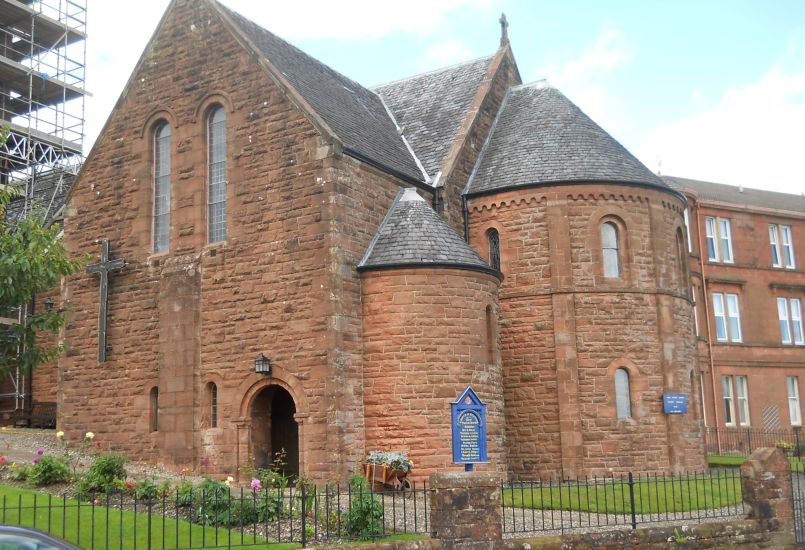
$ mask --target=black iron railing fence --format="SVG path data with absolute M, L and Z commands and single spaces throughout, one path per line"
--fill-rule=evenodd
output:
M 0 503 L 0 523 L 36 528 L 84 548 L 100 549 L 205 548 L 261 547 L 271 543 L 297 543 L 304 546 L 353 540 L 366 540 L 429 533 L 429 487 L 423 483 L 413 483 L 406 491 L 372 492 L 365 486 L 316 488 L 311 485 L 302 485 L 298 488 L 253 490 L 244 489 L 208 492 L 193 490 L 182 492 L 177 490 L 149 499 L 138 499 L 123 493 L 90 496 L 90 501 L 62 498 L 51 495 L 6 491 Z
M 540 481 L 514 482 L 501 486 L 503 509 L 503 532 L 507 534 L 543 532 L 563 532 L 575 530 L 596 530 L 619 526 L 635 528 L 642 524 L 683 521 L 688 522 L 712 521 L 719 518 L 742 517 L 746 514 L 742 497 L 740 473 L 737 469 L 710 473 L 690 473 L 682 475 L 645 475 L 629 473 L 625 475 L 570 481 L 544 480 Z
M 735 427 L 737 428 L 706 428 L 705 435 L 706 451 L 708 455 L 748 455 L 757 448 L 764 447 L 782 447 L 788 456 L 805 456 L 805 436 L 800 429 L 780 430 L 769 430 Z

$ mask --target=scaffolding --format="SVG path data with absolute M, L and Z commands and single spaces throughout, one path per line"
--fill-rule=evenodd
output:
M 64 198 L 81 166 L 84 131 L 86 40 L 86 0 L 0 0 L 0 123 L 6 130 L 7 138 L 0 148 L 0 185 L 17 185 L 24 194 L 9 211 L 12 216 L 26 216 L 36 203 L 50 222 L 59 219 Z M 30 406 L 30 375 L 11 373 L 11 383 L 0 394 L 0 410 L 27 410 Z M 19 307 L 17 322 L 23 322 L 33 303 Z M 11 321 L 0 318 L 0 328 Z

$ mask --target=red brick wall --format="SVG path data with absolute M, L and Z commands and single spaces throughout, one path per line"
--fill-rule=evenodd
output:
M 700 199 L 694 194 L 690 194 L 692 252 L 690 256 L 691 274 L 700 291 L 697 300 L 700 339 L 698 350 L 703 372 L 707 427 L 725 427 L 722 382 L 722 375 L 747 376 L 749 398 L 750 428 L 760 430 L 790 430 L 792 426 L 788 409 L 786 382 L 787 376 L 798 376 L 800 387 L 800 415 L 805 416 L 803 401 L 805 386 L 805 346 L 782 345 L 776 302 L 776 297 L 799 298 L 805 306 L 805 273 L 802 268 L 805 257 L 805 217 L 793 213 L 717 203 Z M 718 342 L 715 337 L 712 292 L 736 293 L 739 297 L 742 343 Z M 708 216 L 730 219 L 734 264 L 714 262 L 707 260 L 704 219 Z M 772 267 L 768 224 L 788 225 L 792 227 L 796 266 L 794 270 Z
M 505 192 L 471 200 L 470 242 L 484 256 L 488 255 L 486 232 L 493 227 L 500 233 L 502 270 L 505 278 L 501 286 L 501 348 L 503 359 L 510 469 L 518 477 L 559 474 L 571 477 L 640 468 L 658 470 L 704 467 L 700 423 L 693 411 L 683 417 L 670 418 L 662 413 L 662 391 L 691 394 L 690 372 L 698 373 L 692 331 L 691 306 L 675 249 L 676 229 L 682 225 L 682 202 L 666 192 L 613 186 L 576 185 L 570 186 Z M 601 268 L 600 221 L 612 215 L 622 223 L 623 279 L 605 279 Z M 619 420 L 616 415 L 614 397 L 614 369 L 623 366 L 631 373 L 632 419 Z
M 487 306 L 497 311 L 497 279 L 491 275 L 465 270 L 420 268 L 363 272 L 364 358 L 364 408 L 367 450 L 396 450 L 409 452 L 415 465 L 414 472 L 416 479 L 423 479 L 436 471 L 463 470 L 462 466 L 452 466 L 450 405 L 467 386 L 471 385 L 481 400 L 487 403 L 489 465 L 479 466 L 480 470 L 505 471 L 506 465 L 501 368 L 497 353 L 489 360 L 485 319 Z

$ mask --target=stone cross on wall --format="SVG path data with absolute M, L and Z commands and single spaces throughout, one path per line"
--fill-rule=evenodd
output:
M 99 363 L 105 362 L 106 356 L 106 335 L 107 313 L 108 281 L 109 271 L 122 269 L 126 264 L 123 259 L 109 260 L 109 241 L 105 239 L 101 241 L 102 250 L 101 253 L 101 262 L 87 267 L 87 272 L 92 273 L 98 273 L 100 276 L 100 297 L 98 329 L 98 359 Z

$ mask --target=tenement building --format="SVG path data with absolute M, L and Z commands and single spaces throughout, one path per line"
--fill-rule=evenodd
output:
M 731 430 L 758 432 L 789 432 L 802 426 L 801 384 L 805 383 L 805 336 L 803 325 L 805 306 L 805 273 L 801 264 L 805 257 L 805 196 L 766 191 L 674 177 L 663 177 L 665 182 L 685 193 L 689 202 L 687 214 L 698 353 L 701 370 L 705 426 L 725 429 L 708 437 L 708 448 L 752 445 L 748 437 L 737 438 L 728 434 Z M 790 437 L 777 436 L 764 440 L 785 439 L 794 442 Z
M 65 238 L 73 253 L 95 255 L 92 265 L 66 283 L 61 299 L 73 312 L 64 337 L 70 349 L 58 364 L 58 424 L 73 438 L 90 429 L 101 442 L 130 456 L 227 475 L 250 463 L 265 467 L 284 449 L 288 472 L 304 471 L 316 480 L 343 479 L 374 449 L 407 451 L 415 462 L 414 477 L 461 467 L 452 464 L 450 405 L 470 385 L 487 407 L 488 463 L 478 467 L 516 477 L 591 475 L 632 470 L 677 471 L 704 467 L 700 387 L 682 193 L 656 176 L 555 88 L 544 82 L 522 85 L 504 22 L 500 48 L 490 56 L 369 89 L 347 78 L 213 0 L 173 0 L 86 161 L 66 203 Z M 677 400 L 673 411 L 663 405 L 670 394 Z

